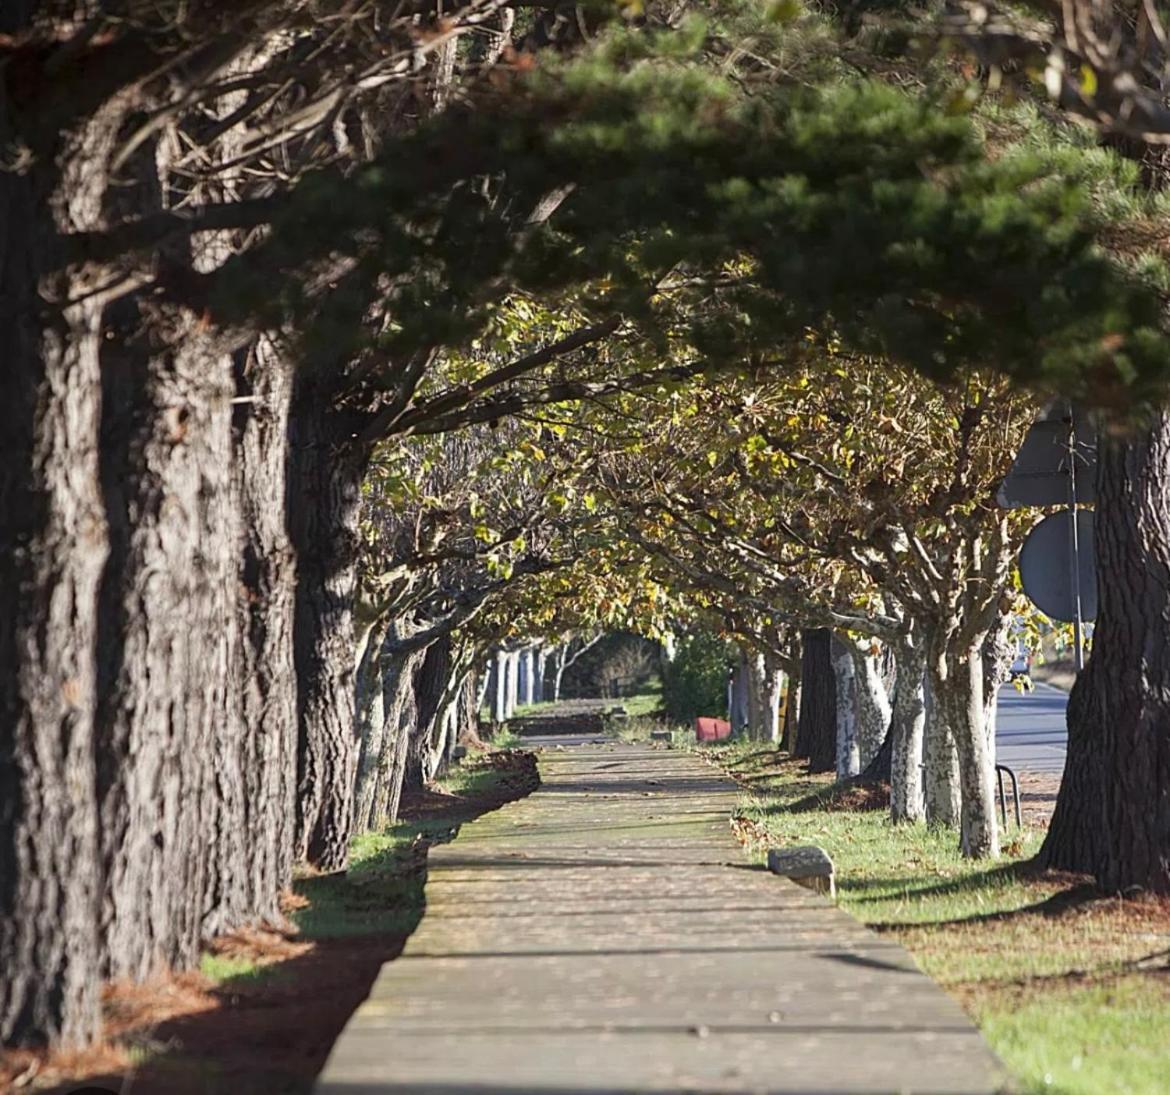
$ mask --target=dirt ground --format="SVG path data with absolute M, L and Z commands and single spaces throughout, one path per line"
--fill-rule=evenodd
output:
M 327 940 L 301 940 L 289 925 L 238 933 L 213 941 L 208 950 L 221 957 L 247 960 L 264 967 L 264 977 L 239 977 L 217 983 L 197 971 L 171 975 L 143 985 L 107 984 L 103 991 L 105 1027 L 103 1043 L 83 1053 L 0 1052 L 0 1093 L 46 1095 L 303 1095 L 310 1090 L 345 1022 L 366 996 L 382 964 L 400 954 L 408 934 L 361 935 Z M 452 795 L 436 789 L 404 795 L 401 820 L 443 820 L 458 824 L 530 792 L 537 782 L 534 756 L 525 752 L 492 753 L 482 760 L 500 775 L 482 790 Z M 286 912 L 304 900 L 289 893 Z

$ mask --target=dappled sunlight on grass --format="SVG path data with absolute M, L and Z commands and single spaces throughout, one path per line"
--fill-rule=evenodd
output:
M 1042 830 L 1011 826 L 1003 836 L 1005 853 L 996 863 L 963 860 L 954 831 L 891 824 L 886 810 L 848 808 L 849 798 L 836 792 L 832 775 L 809 775 L 802 764 L 761 743 L 734 742 L 703 748 L 702 753 L 734 776 L 745 790 L 739 808 L 745 822 L 736 829 L 762 860 L 768 846 L 817 844 L 834 860 L 840 904 L 854 916 L 905 945 L 922 968 L 961 1000 L 1026 1090 L 1097 1095 L 1104 1092 L 1159 1093 L 1170 1089 L 1170 902 L 1104 897 L 1082 877 L 1035 871 L 1027 861 L 1041 846 Z

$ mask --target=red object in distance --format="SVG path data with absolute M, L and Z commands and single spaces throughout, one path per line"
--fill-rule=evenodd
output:
M 695 719 L 695 728 L 696 740 L 700 742 L 707 741 L 716 741 L 723 740 L 729 737 L 731 733 L 731 725 L 729 721 L 708 717 L 700 717 Z

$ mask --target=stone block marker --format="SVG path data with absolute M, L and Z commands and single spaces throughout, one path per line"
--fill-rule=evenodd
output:
M 767 856 L 767 865 L 769 870 L 816 892 L 828 895 L 831 899 L 836 900 L 834 867 L 830 856 L 818 846 L 797 846 L 792 848 L 770 849 Z
M 650 737 L 651 741 L 665 742 L 672 745 L 674 738 L 674 731 L 667 729 L 665 730 L 655 730 L 651 732 Z

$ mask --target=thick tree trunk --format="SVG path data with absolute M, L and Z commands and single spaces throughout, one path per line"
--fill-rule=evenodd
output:
M 1137 887 L 1161 894 L 1170 893 L 1170 594 L 1170 414 L 1161 411 L 1143 435 L 1127 440 L 1100 435 L 1095 535 L 1099 603 L 1092 657 L 1073 687 L 1068 709 L 1069 743 L 1064 776 L 1052 822 L 1037 861 L 1046 867 L 1090 872 L 1108 893 Z
M 41 266 L 54 258 L 53 225 L 47 222 L 51 187 L 35 172 L 0 171 L 0 343 L 2 354 L 0 421 L 4 457 L 0 464 L 0 914 L 0 1043 L 11 1045 L 46 1040 L 74 1046 L 93 1040 L 99 1030 L 97 808 L 92 714 L 95 700 L 94 652 L 97 628 L 97 586 L 108 548 L 98 480 L 100 309 L 92 298 L 45 320 Z M 83 299 L 91 285 L 57 284 L 54 292 Z M 0 99 L 0 146 L 10 147 L 6 112 Z
M 974 646 L 965 650 L 949 650 L 933 656 L 930 667 L 933 702 L 940 708 L 953 737 L 958 755 L 961 794 L 960 839 L 963 854 L 971 858 L 996 857 L 999 853 L 999 841 L 995 814 L 993 763 L 986 736 L 986 713 L 983 694 L 982 636 Z
M 890 746 L 891 818 L 894 822 L 917 822 L 925 819 L 922 766 L 926 717 L 925 696 L 926 644 L 916 636 L 911 636 L 899 644 L 897 652 L 897 673 L 889 739 Z
M 297 754 L 297 695 L 293 648 L 295 568 L 285 515 L 288 416 L 292 389 L 292 366 L 275 343 L 264 336 L 236 366 L 236 389 L 234 478 L 243 531 L 239 594 L 236 599 L 238 648 L 233 658 L 240 718 L 244 731 L 243 767 L 245 783 L 243 826 L 245 847 L 243 893 L 250 917 L 274 921 L 280 919 L 279 894 L 292 882 Z
M 205 928 L 217 929 L 248 911 L 231 883 L 246 850 L 243 842 L 244 782 L 241 726 L 228 680 L 235 637 L 240 528 L 232 487 L 232 360 L 208 347 L 195 331 L 193 317 L 174 316 L 176 353 L 139 340 L 115 339 L 103 355 L 102 481 L 110 524 L 111 555 L 102 581 L 97 734 L 102 857 L 106 869 L 102 926 L 106 974 L 140 980 L 168 965 L 189 966 L 197 961 Z M 127 323 L 137 324 L 137 304 L 126 303 Z
M 346 863 L 352 827 L 356 756 L 354 708 L 354 638 L 353 621 L 361 484 L 370 451 L 352 440 L 351 432 L 329 407 L 329 394 L 305 376 L 295 386 L 291 415 L 288 502 L 290 533 L 297 560 L 297 587 L 294 635 L 299 700 L 296 854 L 324 870 L 340 869 Z
M 849 646 L 834 637 L 832 641 L 832 658 L 834 674 L 837 724 L 835 765 L 836 775 L 839 780 L 847 779 L 857 775 L 860 770 L 860 759 L 858 738 L 857 687 L 854 658 Z
M 837 733 L 836 684 L 831 655 L 831 639 L 829 629 L 816 629 L 802 632 L 801 698 L 794 756 L 808 759 L 810 772 L 832 771 L 835 767 Z

